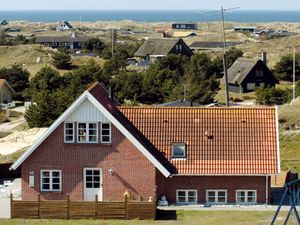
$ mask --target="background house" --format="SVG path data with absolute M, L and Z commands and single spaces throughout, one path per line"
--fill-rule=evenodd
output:
M 194 54 L 191 50 L 182 39 L 147 39 L 143 44 L 136 52 L 134 56 L 139 60 L 137 61 L 144 61 L 144 60 L 152 62 L 159 58 L 163 57 L 170 54 L 179 54 L 185 56 L 190 57 Z
M 240 26 L 238 27 L 234 27 L 234 31 L 239 32 L 254 32 L 256 29 L 256 27 L 246 27 L 248 26 L 244 27 Z
M 244 93 L 248 92 L 255 91 L 256 88 L 269 86 L 270 87 L 274 87 L 278 82 L 270 70 L 267 65 L 266 53 L 263 53 L 263 60 L 255 60 L 241 57 L 236 60 L 233 64 L 228 70 L 228 83 L 229 91 L 239 93 Z
M 5 79 L 0 79 L 0 104 L 1 104 L 5 103 L 4 104 L 12 102 L 13 98 L 14 95 L 16 94 L 12 87 L 11 87 Z
M 176 29 L 191 30 L 197 30 L 198 28 L 197 23 L 189 22 L 174 22 L 176 23 L 172 23 L 172 29 Z
M 74 29 L 72 25 L 68 22 L 67 21 L 63 21 L 56 27 L 56 31 L 61 31 L 70 30 Z
M 7 20 L 3 20 L 0 24 L 1 26 L 5 26 L 9 24 Z
M 169 203 L 188 204 L 202 203 L 207 204 L 225 204 L 230 203 L 245 204 L 268 203 L 270 199 L 270 176 L 279 173 L 279 154 L 277 118 L 277 112 L 275 108 L 245 108 L 149 107 L 122 107 L 99 83 L 95 83 L 76 100 L 51 126 L 36 143 L 32 146 L 11 166 L 12 170 L 21 167 L 22 181 L 22 196 L 24 200 L 35 199 L 40 192 L 42 199 L 65 199 L 69 192 L 71 200 L 94 200 L 97 193 L 99 200 L 123 200 L 125 191 L 130 191 L 133 197 L 147 199 L 155 193 L 159 197 L 166 196 Z
M 193 50 L 206 50 L 223 49 L 224 47 L 224 43 L 222 42 L 211 42 L 195 41 L 197 42 L 193 42 L 189 47 Z M 241 42 L 226 42 L 226 46 L 229 47 L 233 47 L 237 45 L 241 44 Z
M 84 45 L 84 43 L 89 39 L 86 37 L 77 37 L 74 35 L 70 36 L 60 36 L 62 37 L 54 36 L 44 36 L 36 37 L 35 39 L 35 43 L 43 45 L 48 47 L 57 48 L 76 49 L 82 49 Z

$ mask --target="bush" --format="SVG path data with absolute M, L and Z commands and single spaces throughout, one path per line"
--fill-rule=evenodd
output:
M 63 49 L 60 49 L 52 55 L 53 61 L 53 65 L 58 69 L 69 69 L 71 64 L 70 63 L 71 57 L 68 53 L 67 50 Z
M 279 89 L 278 89 L 271 87 L 261 88 L 263 87 L 256 89 L 256 100 L 258 104 L 265 105 L 281 105 L 290 101 L 290 97 L 291 97 L 289 93 L 290 91 Z

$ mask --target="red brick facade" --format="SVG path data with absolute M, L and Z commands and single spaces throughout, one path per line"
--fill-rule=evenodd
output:
M 178 161 L 176 165 L 175 161 L 168 161 L 175 167 L 178 174 L 219 174 L 216 169 L 220 169 L 219 158 L 221 153 L 227 152 L 227 148 L 232 147 L 230 142 L 226 143 L 220 139 L 216 139 L 216 146 L 204 135 L 207 129 L 198 119 L 185 121 L 186 113 L 180 112 L 182 119 L 178 119 L 177 114 L 171 113 L 167 120 L 159 114 L 155 117 L 152 111 L 148 111 L 148 118 L 154 117 L 154 123 L 144 120 L 145 114 L 135 109 L 127 109 L 128 113 L 135 118 L 133 125 L 123 117 L 113 103 L 109 101 L 108 94 L 103 87 L 96 84 L 88 91 L 119 121 L 120 125 L 111 118 L 110 119 L 123 133 L 118 130 L 115 126 L 111 125 L 111 144 L 100 144 L 64 143 L 64 124 L 60 124 L 21 164 L 22 182 L 22 196 L 24 200 L 36 199 L 39 192 L 42 199 L 54 200 L 65 199 L 69 193 L 71 200 L 84 200 L 84 168 L 97 168 L 102 169 L 103 195 L 103 200 L 124 200 L 124 194 L 128 189 L 136 199 L 139 195 L 145 200 L 157 193 L 158 198 L 165 194 L 169 203 L 176 203 L 176 190 L 180 189 L 191 190 L 197 190 L 198 203 L 206 203 L 206 190 L 227 190 L 227 203 L 236 203 L 236 190 L 256 190 L 257 196 L 257 203 L 266 203 L 266 198 L 270 199 L 270 177 L 266 183 L 266 176 L 256 176 L 251 174 L 272 174 L 277 171 L 276 139 L 275 125 L 271 132 L 274 137 L 270 139 L 272 154 L 276 156 L 270 157 L 270 161 L 254 160 L 258 154 L 263 160 L 264 154 L 271 155 L 261 147 L 261 152 L 246 151 L 242 146 L 237 146 L 233 149 L 238 153 L 236 158 L 241 159 L 232 164 L 233 155 L 223 156 L 223 164 L 232 168 L 242 165 L 252 170 L 240 170 L 229 172 L 225 167 L 221 170 L 227 174 L 245 174 L 249 176 L 179 176 L 165 177 L 172 173 L 170 166 L 166 162 L 151 158 L 148 153 L 156 155 L 150 144 L 154 143 L 158 151 L 165 149 L 164 156 L 166 160 L 170 158 L 171 144 L 185 142 L 195 144 L 187 146 L 196 146 L 193 153 L 192 148 L 188 147 L 189 160 Z M 62 187 L 60 192 L 46 192 L 40 191 L 40 170 L 60 170 L 62 177 L 61 181 Z M 166 121 L 170 124 L 177 124 L 179 120 L 183 128 L 187 124 L 193 124 L 192 129 L 187 132 L 183 129 L 174 129 L 175 125 L 167 129 Z M 29 178 L 30 174 L 34 174 L 34 187 L 29 187 Z M 144 150 L 136 142 L 140 143 L 150 152 L 144 151 L 148 158 L 143 155 L 139 149 Z M 247 136 L 246 140 L 237 138 L 243 145 L 247 145 L 249 141 Z M 211 116 L 211 120 L 207 126 L 215 123 L 215 116 Z M 190 121 L 197 121 L 199 128 L 193 128 L 195 123 Z M 236 134 L 242 129 L 235 129 L 232 135 Z M 219 117 L 219 124 L 223 123 L 223 117 Z M 193 142 L 197 140 L 201 137 L 203 142 Z M 215 151 L 219 151 L 219 155 L 211 154 Z M 199 149 L 207 151 L 202 155 Z M 254 158 L 250 163 L 248 162 L 250 156 Z M 215 164 L 208 164 L 207 158 Z M 273 115 L 273 111 L 269 110 L 269 114 Z M 154 130 L 160 126 L 162 130 Z M 191 170 L 197 166 L 199 170 Z M 179 133 L 170 133 L 174 130 Z M 75 135 L 77 127 L 75 122 Z M 218 143 L 223 146 L 216 147 Z M 97 137 L 100 138 L 100 130 Z M 129 140 L 133 140 L 134 146 Z M 164 163 L 168 166 L 166 170 Z M 108 172 L 112 169 L 113 173 Z M 125 137 L 124 132 L 129 139 Z M 265 192 L 268 187 L 268 193 Z M 189 140 L 192 136 L 194 139 Z M 216 173 L 209 173 L 211 171 Z
M 64 199 L 69 192 L 71 200 L 83 200 L 83 168 L 102 168 L 103 174 L 103 200 L 124 200 L 123 194 L 126 190 L 130 190 L 135 197 L 141 196 L 146 200 L 155 193 L 155 168 L 151 162 L 127 139 L 112 125 L 112 144 L 64 144 L 64 126 L 62 123 L 30 156 L 21 166 L 22 176 L 22 194 L 24 200 L 36 199 L 38 193 L 41 193 L 41 199 Z M 40 171 L 45 169 L 62 170 L 62 192 L 40 192 Z M 33 188 L 28 186 L 29 178 L 29 172 L 34 171 L 35 186 Z M 109 174 L 109 169 L 113 169 L 113 176 Z
M 179 189 L 193 190 L 197 190 L 198 202 L 204 204 L 206 201 L 206 190 L 217 189 L 223 190 L 227 190 L 227 203 L 236 203 L 236 190 L 257 190 L 257 203 L 266 203 L 266 176 L 174 176 L 171 178 L 164 178 L 158 171 L 156 180 L 158 185 L 157 188 L 157 196 L 159 199 L 162 195 L 166 195 L 168 201 L 172 203 L 176 203 L 176 190 Z M 270 200 L 270 178 L 269 176 L 268 194 L 268 203 Z

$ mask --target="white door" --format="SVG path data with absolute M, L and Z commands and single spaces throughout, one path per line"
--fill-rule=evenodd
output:
M 102 191 L 102 170 L 98 168 L 84 168 L 84 200 L 87 201 L 93 201 L 95 200 L 95 196 L 98 195 L 98 200 L 101 201 L 103 200 Z

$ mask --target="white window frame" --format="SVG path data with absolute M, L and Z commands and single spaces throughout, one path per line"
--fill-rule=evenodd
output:
M 236 189 L 236 203 L 239 204 L 257 204 L 257 190 L 242 189 L 238 189 L 237 191 Z M 242 202 L 238 201 L 238 192 L 245 192 L 245 202 Z M 255 199 L 254 197 L 255 201 L 253 202 L 248 202 L 248 192 L 254 192 L 255 194 Z
M 179 204 L 197 204 L 198 200 L 198 190 L 194 189 L 177 189 L 176 192 L 176 203 Z M 195 202 L 188 202 L 188 192 L 195 192 Z M 178 192 L 185 192 L 185 202 L 179 202 L 178 198 L 179 200 Z
M 77 129 L 76 133 L 77 143 L 82 144 L 90 143 L 95 144 L 93 143 L 98 143 L 99 130 L 98 126 L 98 122 L 77 122 Z M 85 134 L 86 138 L 86 141 L 80 141 L 78 131 L 79 133 L 79 124 L 86 124 L 86 129 L 87 133 Z M 96 141 L 89 141 L 89 132 L 90 132 L 89 128 L 89 124 L 96 124 Z
M 187 153 L 186 155 L 187 147 L 186 143 L 173 143 L 172 146 L 172 159 L 186 159 L 186 158 Z M 179 156 L 174 156 L 174 147 L 177 146 L 182 146 L 183 144 L 185 148 L 184 149 L 184 156 L 178 157 Z
M 112 135 L 111 132 L 112 134 L 111 129 L 111 123 L 107 122 L 108 123 L 101 123 L 100 127 L 101 125 L 100 134 L 100 142 L 103 144 L 111 144 L 112 139 Z M 102 125 L 105 124 L 109 124 L 109 136 L 109 141 L 103 141 L 102 137 L 104 136 L 108 136 L 108 135 L 102 135 L 102 131 L 103 129 Z M 105 130 L 107 130 L 106 128 Z
M 62 171 L 60 170 L 41 170 L 40 173 L 40 190 L 44 192 L 61 192 L 62 190 Z M 60 179 L 59 187 L 61 188 L 57 189 L 53 189 L 53 172 L 59 172 L 59 181 Z M 50 176 L 49 177 L 49 189 L 43 189 L 43 172 L 49 172 Z
M 209 189 L 211 190 L 206 190 L 206 203 L 209 204 L 227 204 L 228 198 L 227 190 L 225 189 Z M 208 199 L 209 195 L 208 197 L 208 192 L 215 192 L 215 202 L 209 202 Z M 218 192 L 225 192 L 225 202 L 219 202 L 218 198 L 219 196 Z
M 75 135 L 76 137 L 75 130 L 75 126 L 74 122 L 65 122 L 64 125 L 64 143 L 74 143 L 75 141 Z M 68 141 L 67 142 L 66 137 L 69 136 L 71 135 L 67 135 L 66 132 L 67 129 L 72 130 L 68 128 L 66 128 L 66 124 L 73 124 L 73 130 L 72 128 L 73 132 L 73 139 L 72 141 Z
M 56 44 L 58 43 L 54 42 L 53 41 L 52 46 L 56 46 L 55 47 L 58 45 Z

